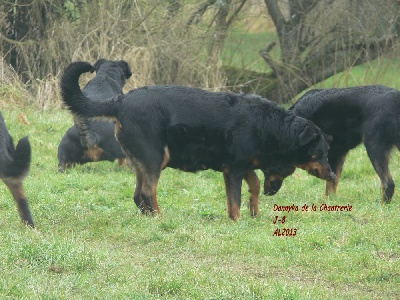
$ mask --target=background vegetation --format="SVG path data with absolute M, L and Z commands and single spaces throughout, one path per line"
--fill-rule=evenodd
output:
M 256 93 L 280 103 L 287 103 L 307 88 L 360 64 L 382 57 L 398 57 L 397 43 L 400 30 L 400 2 L 390 0 L 377 1 L 373 0 L 330 0 L 326 1 L 308 0 L 277 1 L 273 0 L 204 0 L 200 1 L 184 0 L 104 0 L 100 1 L 84 0 L 17 0 L 0 2 L 0 53 L 7 65 L 11 65 L 24 83 L 28 84 L 33 95 L 46 91 L 54 94 L 51 98 L 56 99 L 55 79 L 66 65 L 74 60 L 86 60 L 94 63 L 98 58 L 126 59 L 133 68 L 135 75 L 130 82 L 130 87 L 151 84 L 178 84 L 196 86 L 213 90 L 229 90 Z
M 20 224 L 14 202 L 5 186 L 0 183 L 0 270 L 4 273 L 0 280 L 0 298 L 9 299 L 350 299 L 400 299 L 400 260 L 399 217 L 400 205 L 397 189 L 391 205 L 380 205 L 380 183 L 362 146 L 351 152 L 346 162 L 337 197 L 324 198 L 324 182 L 299 171 L 286 180 L 281 191 L 273 197 L 261 196 L 260 217 L 251 218 L 245 204 L 242 209 L 242 218 L 236 223 L 226 217 L 223 179 L 220 173 L 209 171 L 191 174 L 168 169 L 163 172 L 159 186 L 159 201 L 163 214 L 154 218 L 139 215 L 132 199 L 135 177 L 128 168 L 105 162 L 79 166 L 62 174 L 57 173 L 57 148 L 63 134 L 73 124 L 71 115 L 61 107 L 58 90 L 59 73 L 71 61 L 81 59 L 94 62 L 101 57 L 128 60 L 135 74 L 125 88 L 157 83 L 176 83 L 212 89 L 232 89 L 220 67 L 232 66 L 246 75 L 246 71 L 262 73 L 271 70 L 257 51 L 276 38 L 276 33 L 263 12 L 245 5 L 246 15 L 239 14 L 231 31 L 227 31 L 217 64 L 208 62 L 210 45 L 214 35 L 212 19 L 218 7 L 212 6 L 188 33 L 182 34 L 190 16 L 200 8 L 196 3 L 207 4 L 213 1 L 188 2 L 179 9 L 186 9 L 185 19 L 174 16 L 176 1 L 105 1 L 87 10 L 88 1 L 33 1 L 26 4 L 45 5 L 46 9 L 41 15 L 51 11 L 60 13 L 46 22 L 54 27 L 40 38 L 21 41 L 13 45 L 22 55 L 26 68 L 11 68 L 3 34 L 0 41 L 3 58 L 0 64 L 0 109 L 15 140 L 29 134 L 33 149 L 31 172 L 24 183 L 37 228 L 32 230 Z M 361 65 L 355 65 L 317 84 L 322 87 L 359 85 L 377 83 L 399 88 L 398 73 L 400 62 L 393 47 L 393 51 Z M 323 204 L 353 205 L 352 212 L 274 212 L 274 205 Z M 395 183 L 400 179 L 400 154 L 395 150 L 390 165 Z M 296 237 L 273 237 L 276 228 L 297 228 Z M 243 75 L 234 82 L 234 88 L 241 89 L 248 83 Z M 285 224 L 272 224 L 275 216 L 287 218 Z M 242 192 L 244 203 L 249 195 L 244 185 Z M 273 48 L 276 58 L 281 54 L 279 48 Z M 32 27 L 38 34 L 40 23 Z M 121 15 L 121 7 L 130 14 Z M 12 5 L 6 0 L 0 6 Z M 86 17 L 93 13 L 97 18 Z

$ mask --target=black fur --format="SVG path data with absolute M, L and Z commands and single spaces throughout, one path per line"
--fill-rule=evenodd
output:
M 326 194 L 336 192 L 343 166 L 347 153 L 361 143 L 364 142 L 368 155 L 381 181 L 383 194 L 382 201 L 388 203 L 392 200 L 395 185 L 388 167 L 390 154 L 392 149 L 400 146 L 400 92 L 395 89 L 378 85 L 312 90 L 305 94 L 290 109 L 294 114 L 311 120 L 327 134 L 332 136 L 328 158 L 332 169 L 338 177 L 335 181 L 327 183 Z M 288 174 L 282 174 L 282 170 L 270 169 L 266 177 L 264 189 L 266 194 L 273 194 L 278 191 L 283 180 Z M 276 181 L 270 176 L 282 176 Z M 270 185 L 275 185 L 275 190 L 271 190 Z M 286 167 L 290 169 L 291 165 Z
M 30 211 L 27 199 L 24 193 L 23 186 L 23 181 L 29 171 L 31 159 L 31 149 L 28 137 L 25 137 L 19 140 L 16 147 L 14 147 L 13 139 L 9 133 L 1 113 L 0 114 L 0 177 L 7 186 L 12 194 L 17 204 L 20 217 L 23 222 L 31 227 L 34 227 L 34 223 Z
M 126 156 L 123 152 L 120 144 L 116 141 L 114 133 L 114 124 L 108 121 L 96 120 L 90 122 L 90 127 L 93 133 L 96 137 L 98 148 L 101 149 L 98 156 L 97 161 L 109 161 L 113 162 L 118 158 L 120 165 L 124 162 Z M 58 159 L 59 163 L 58 167 L 59 172 L 63 172 L 67 168 L 75 164 L 84 164 L 89 162 L 93 162 L 93 158 L 88 156 L 86 149 L 82 146 L 76 126 L 69 128 L 63 137 L 58 148 Z
M 114 128 L 114 124 L 108 121 L 90 121 L 84 117 L 74 117 L 75 125 L 67 130 L 61 141 L 58 150 L 58 170 L 62 172 L 65 168 L 75 164 L 81 164 L 89 162 L 105 160 L 113 161 L 116 159 L 122 159 L 124 155 L 113 134 Z M 123 93 L 123 87 L 127 79 L 131 77 L 132 73 L 130 68 L 127 62 L 122 60 L 115 61 L 99 59 L 89 71 L 92 72 L 96 71 L 96 75 L 83 89 L 84 94 L 94 100 L 101 101 Z
M 142 212 L 157 212 L 159 209 L 156 197 L 156 189 L 161 171 L 166 166 L 194 172 L 198 170 L 211 169 L 223 172 L 228 200 L 228 215 L 233 219 L 239 218 L 240 214 L 242 180 L 246 179 L 251 191 L 250 210 L 252 215 L 258 214 L 258 193 L 261 187 L 253 169 L 263 169 L 282 164 L 292 164 L 306 169 L 324 179 L 335 179 L 326 159 L 329 146 L 322 131 L 311 122 L 295 116 L 271 102 L 258 96 L 218 92 L 210 92 L 199 89 L 180 86 L 149 86 L 132 90 L 125 95 L 120 95 L 104 101 L 94 101 L 84 95 L 80 90 L 78 80 L 81 73 L 90 71 L 91 65 L 84 62 L 78 62 L 70 65 L 65 71 L 61 80 L 61 89 L 64 102 L 74 114 L 88 118 L 102 116 L 117 120 L 117 139 L 135 168 L 137 182 L 134 198 L 135 202 Z

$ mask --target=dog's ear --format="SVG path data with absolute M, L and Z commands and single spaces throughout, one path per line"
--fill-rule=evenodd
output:
M 91 70 L 91 74 L 92 73 L 95 71 L 97 72 L 102 64 L 108 60 L 105 59 L 99 59 L 94 65 L 93 67 L 95 68 Z
M 126 61 L 122 60 L 118 61 L 118 63 L 124 71 L 125 74 L 125 78 L 128 79 L 132 76 L 132 73 L 129 65 Z
M 310 125 L 307 125 L 304 130 L 300 133 L 298 141 L 299 146 L 301 147 L 306 145 L 317 139 L 319 136 L 320 135 L 314 127 Z

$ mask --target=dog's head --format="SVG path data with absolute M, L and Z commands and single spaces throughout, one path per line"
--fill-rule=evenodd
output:
M 129 65 L 126 61 L 122 60 L 118 60 L 120 61 L 116 61 L 116 62 L 124 72 L 125 78 L 125 79 L 129 79 L 132 75 L 132 72 Z
M 112 69 L 115 68 L 121 70 L 121 73 L 123 81 L 125 82 L 125 79 L 129 79 L 132 75 L 132 72 L 129 65 L 125 60 L 121 60 L 115 61 L 103 59 L 99 59 L 94 65 L 94 69 L 90 72 L 92 72 L 96 71 L 96 74 L 102 68 Z
M 298 132 L 297 143 L 293 155 L 295 156 L 292 164 L 285 164 L 274 166 L 263 171 L 265 177 L 264 188 L 264 194 L 272 196 L 277 193 L 281 187 L 284 179 L 294 173 L 296 167 L 306 170 L 309 174 L 328 181 L 332 181 L 336 180 L 336 176 L 329 165 L 327 156 L 328 156 L 329 145 L 332 141 L 332 137 L 322 132 L 322 130 L 309 121 L 305 121 L 308 123 Z M 301 118 L 300 122 L 304 124 L 305 120 Z
M 336 180 L 336 176 L 333 172 L 328 162 L 328 155 L 329 145 L 332 140 L 332 137 L 327 135 L 318 127 L 312 122 L 308 121 L 308 123 L 301 131 L 298 137 L 298 141 L 297 145 L 298 149 L 296 162 L 293 166 L 306 170 L 309 174 L 328 181 L 332 181 Z
M 278 192 L 282 185 L 284 179 L 289 176 L 294 172 L 296 168 L 294 166 L 288 165 L 280 165 L 282 166 L 273 167 L 266 170 L 263 170 L 265 182 L 264 180 L 264 194 L 270 196 L 274 195 Z
M 296 168 L 300 168 L 306 171 L 310 174 L 317 177 L 328 181 L 332 181 L 336 180 L 336 175 L 332 170 L 328 162 L 328 157 L 329 145 L 332 141 L 332 136 L 325 134 L 320 128 L 310 121 L 300 117 L 296 117 L 291 124 L 290 132 L 293 134 L 292 138 L 296 143 L 286 159 L 287 164 L 282 161 L 282 164 L 276 165 L 263 170 L 264 176 L 264 194 L 271 196 L 276 194 L 280 189 L 285 178 L 293 174 Z

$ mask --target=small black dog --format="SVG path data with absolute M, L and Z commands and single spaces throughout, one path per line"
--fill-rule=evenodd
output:
M 274 103 L 255 95 L 247 95 L 224 92 L 209 92 L 201 89 L 179 86 L 148 86 L 132 90 L 129 93 L 100 101 L 94 101 L 81 92 L 79 84 L 80 75 L 91 70 L 91 64 L 84 62 L 76 62 L 67 67 L 61 79 L 62 98 L 65 103 L 75 115 L 87 117 L 104 117 L 116 120 L 116 137 L 136 171 L 136 189 L 134 195 L 134 202 L 143 213 L 157 213 L 159 209 L 157 198 L 157 187 L 162 169 L 170 167 L 193 172 L 200 170 L 209 169 L 223 172 L 227 197 L 227 210 L 230 218 L 236 220 L 240 215 L 242 181 L 245 179 L 250 189 L 250 213 L 257 216 L 260 184 L 254 169 L 266 169 L 277 165 L 288 164 L 303 168 L 313 175 L 326 180 L 334 180 L 335 176 L 326 160 L 329 146 L 322 131 L 310 121 L 293 115 Z
M 19 140 L 16 147 L 14 147 L 13 139 L 9 133 L 1 113 L 0 114 L 0 177 L 9 189 L 18 207 L 18 211 L 22 222 L 33 228 L 34 224 L 29 207 L 28 201 L 23 190 L 23 180 L 29 171 L 31 159 L 31 149 L 28 137 L 25 137 Z
M 290 109 L 295 115 L 303 117 L 313 122 L 333 138 L 328 155 L 329 164 L 337 176 L 336 180 L 326 183 L 326 194 L 336 193 L 343 165 L 348 152 L 363 142 L 373 166 L 381 181 L 383 203 L 390 203 L 394 192 L 395 185 L 388 167 L 391 150 L 395 147 L 400 147 L 400 90 L 378 85 L 356 87 L 321 89 L 312 90 L 303 95 Z M 264 192 L 269 195 L 273 195 L 280 189 L 283 179 L 294 172 L 294 167 L 287 164 L 282 166 L 265 171 L 265 177 Z
M 114 136 L 114 123 L 105 120 L 93 121 L 83 117 L 74 116 L 75 125 L 68 130 L 63 137 L 58 148 L 58 161 L 59 159 L 58 170 L 61 172 L 71 165 L 104 160 L 113 161 L 118 158 L 121 165 L 125 156 L 120 146 Z M 127 62 L 122 60 L 116 61 L 101 59 L 95 63 L 91 72 L 96 71 L 96 76 L 87 84 L 83 90 L 84 94 L 92 99 L 100 101 L 123 93 L 123 87 L 127 79 L 131 77 L 132 73 L 130 68 Z

